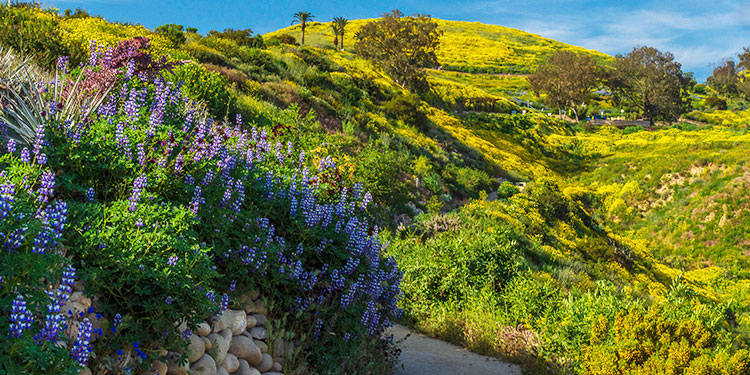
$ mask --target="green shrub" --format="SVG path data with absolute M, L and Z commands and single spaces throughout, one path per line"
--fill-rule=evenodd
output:
M 528 186 L 528 194 L 535 202 L 539 211 L 546 219 L 551 220 L 557 219 L 560 220 L 567 220 L 570 212 L 570 204 L 568 199 L 564 196 L 555 182 L 548 179 L 541 179 Z
M 414 95 L 400 95 L 385 103 L 384 108 L 389 116 L 395 119 L 400 120 L 409 125 L 414 126 L 421 130 L 427 130 L 429 123 L 428 117 L 420 110 L 421 103 L 418 96 Z
M 727 108 L 727 103 L 725 99 L 713 96 L 705 99 L 705 104 L 708 108 L 720 110 L 726 110 Z
M 218 51 L 212 48 L 193 42 L 188 42 L 181 47 L 199 62 L 204 63 L 208 63 L 221 66 L 234 67 L 234 64 L 228 60 L 225 56 Z
M 182 82 L 182 87 L 188 97 L 195 100 L 204 101 L 207 105 L 212 115 L 218 118 L 222 118 L 230 112 L 231 96 L 226 84 L 226 80 L 220 73 L 208 71 L 202 66 L 195 64 L 187 64 L 178 67 L 173 70 L 174 78 L 175 82 Z
M 36 57 L 42 66 L 51 67 L 58 57 L 72 54 L 66 47 L 62 40 L 62 36 L 58 27 L 59 19 L 54 13 L 46 12 L 34 7 L 0 5 L 0 43 L 10 47 L 21 53 Z
M 184 32 L 184 28 L 182 25 L 172 24 L 167 24 L 156 27 L 155 32 L 159 34 L 163 35 L 172 42 L 175 47 L 185 43 L 186 39 L 187 39 Z
M 387 197 L 398 198 L 401 183 L 400 179 L 402 172 L 401 166 L 403 158 L 397 152 L 381 146 L 379 147 L 371 144 L 359 154 L 356 161 L 356 178 L 363 183 L 366 190 L 370 191 L 375 197 Z
M 492 179 L 486 172 L 472 168 L 466 167 L 459 167 L 453 164 L 449 164 L 443 172 L 443 177 L 451 181 L 464 192 L 469 196 L 476 197 L 480 190 L 486 190 L 492 183 Z
M 497 195 L 498 199 L 507 199 L 519 193 L 520 193 L 520 189 L 512 183 L 508 181 L 504 181 L 500 185 L 497 190 Z

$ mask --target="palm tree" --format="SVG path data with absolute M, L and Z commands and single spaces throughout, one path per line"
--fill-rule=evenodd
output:
M 339 35 L 340 31 L 338 25 L 334 23 L 331 26 L 331 28 L 334 34 L 334 38 L 333 43 L 336 48 L 338 48 L 339 40 Z
M 345 29 L 349 21 L 348 19 L 341 17 L 336 17 L 333 19 L 333 23 L 335 26 L 335 30 L 338 30 L 338 35 L 340 38 L 341 50 L 345 49 L 344 48 L 344 37 Z
M 292 24 L 299 23 L 301 24 L 301 29 L 302 33 L 301 44 L 304 45 L 305 41 L 305 35 L 306 23 L 315 17 L 310 13 L 301 11 L 294 14 Z

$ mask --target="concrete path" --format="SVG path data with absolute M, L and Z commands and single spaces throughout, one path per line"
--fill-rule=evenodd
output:
M 418 333 L 412 332 L 407 327 L 396 325 L 389 330 L 394 336 L 394 340 L 399 340 L 411 334 L 402 344 L 400 362 L 395 371 L 395 375 L 521 375 L 520 366 L 505 363 L 493 358 L 480 355 L 440 340 L 434 339 Z

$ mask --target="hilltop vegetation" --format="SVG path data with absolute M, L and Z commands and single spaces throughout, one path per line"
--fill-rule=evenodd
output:
M 749 143 L 743 99 L 700 84 L 682 88 L 679 95 L 690 98 L 693 119 L 724 125 L 702 126 L 681 123 L 651 131 L 576 123 L 548 115 L 545 97 L 531 92 L 527 77 L 558 50 L 583 53 L 601 66 L 613 64 L 609 56 L 504 27 L 433 19 L 442 35 L 434 58 L 443 69 L 426 69 L 427 90 L 407 90 L 392 72 L 354 53 L 357 31 L 373 20 L 318 22 L 304 11 L 294 17 L 305 24 L 305 45 L 301 47 L 301 24 L 260 36 L 248 29 L 199 32 L 187 26 L 167 24 L 153 31 L 138 25 L 112 23 L 86 14 L 4 5 L 0 7 L 0 45 L 11 49 L 0 61 L 19 68 L 22 55 L 33 57 L 31 80 L 0 69 L 0 79 L 27 90 L 19 99 L 3 91 L 2 196 L 12 213 L 0 229 L 6 238 L 23 226 L 23 217 L 35 217 L 14 253 L 6 252 L 0 270 L 0 332 L 18 328 L 16 296 L 24 294 L 37 320 L 19 336 L 0 345 L 0 366 L 7 371 L 40 373 L 56 367 L 77 370 L 68 350 L 35 340 L 31 333 L 41 330 L 47 300 L 42 279 L 58 285 L 64 267 L 76 266 L 76 277 L 99 295 L 105 331 L 119 312 L 124 319 L 118 334 L 96 342 L 90 363 L 107 363 L 109 355 L 138 341 L 170 349 L 186 345 L 173 324 L 182 315 L 190 325 L 221 308 L 220 298 L 242 299 L 235 291 L 259 288 L 269 297 L 270 314 L 280 318 L 276 336 L 291 337 L 299 349 L 283 370 L 288 374 L 385 373 L 393 364 L 394 349 L 382 333 L 395 318 L 431 334 L 521 364 L 530 374 L 746 374 L 750 368 L 750 288 L 747 201 Z M 86 89 L 79 94 L 90 103 L 57 112 L 58 92 L 67 94 L 80 73 Z M 588 113 L 619 113 L 620 105 L 606 93 L 590 93 Z M 49 227 L 54 238 L 40 255 L 33 239 Z M 134 366 L 145 371 L 161 351 L 148 349 Z M 12 101 L 34 102 L 38 110 L 27 117 Z M 726 98 L 727 109 L 716 109 L 710 97 Z M 18 124 L 36 120 L 21 138 Z M 30 95 L 40 80 L 42 95 Z
M 591 55 L 600 61 L 608 61 L 610 57 L 597 51 L 589 50 L 563 43 L 519 30 L 495 25 L 489 25 L 476 22 L 453 21 L 436 19 L 439 30 L 443 32 L 437 57 L 444 70 L 478 73 L 530 73 L 545 60 L 547 56 L 558 50 L 567 50 Z M 306 34 L 306 45 L 322 48 L 331 46 L 334 36 L 327 22 L 314 22 L 307 25 Z M 358 30 L 374 19 L 350 20 L 348 24 L 345 47 L 352 51 Z M 263 35 L 267 39 L 286 34 L 299 39 L 301 31 L 299 26 L 295 25 Z

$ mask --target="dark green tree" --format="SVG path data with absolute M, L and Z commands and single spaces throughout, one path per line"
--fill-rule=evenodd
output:
M 212 36 L 231 40 L 241 46 L 246 46 L 252 48 L 265 48 L 265 44 L 261 35 L 252 36 L 253 32 L 250 28 L 242 29 L 234 29 L 228 28 L 221 32 L 213 30 L 209 31 L 209 36 Z
M 739 71 L 735 61 L 731 60 L 726 60 L 721 64 L 714 68 L 711 76 L 707 80 L 708 85 L 715 90 L 722 94 L 730 96 L 736 96 L 739 92 L 739 88 L 740 80 L 738 75 Z
M 426 78 L 424 67 L 437 67 L 438 61 L 435 52 L 438 48 L 442 31 L 438 30 L 438 24 L 431 19 L 429 15 L 422 15 L 404 16 L 399 10 L 384 14 L 381 18 L 366 24 L 355 34 L 356 42 L 354 46 L 356 53 L 379 64 L 397 83 L 412 90 L 423 91 L 429 87 Z
M 305 41 L 305 36 L 306 26 L 307 22 L 312 20 L 315 17 L 310 13 L 305 11 L 301 11 L 294 14 L 292 24 L 300 23 L 301 27 L 301 44 L 304 45 Z
M 569 51 L 560 50 L 549 56 L 543 65 L 527 78 L 533 91 L 538 94 L 543 93 L 547 95 L 546 101 L 548 105 L 558 109 L 558 113 L 567 112 L 567 109 L 572 109 L 577 121 L 581 110 L 590 102 L 592 91 L 598 86 L 600 79 L 600 71 L 594 59 L 588 55 L 579 54 Z
M 186 37 L 184 33 L 184 28 L 182 25 L 174 24 L 164 24 L 166 25 L 159 26 L 155 29 L 156 33 L 163 35 L 169 39 L 176 47 L 182 44 L 186 41 Z
M 641 113 L 643 117 L 652 121 L 661 119 L 671 121 L 677 118 L 688 109 L 689 105 L 687 89 L 693 84 L 691 77 L 682 72 L 680 63 L 674 60 L 674 56 L 668 52 L 662 52 L 652 47 L 643 46 L 634 49 L 626 55 L 617 55 L 608 78 L 608 84 L 618 102 L 626 103 Z

